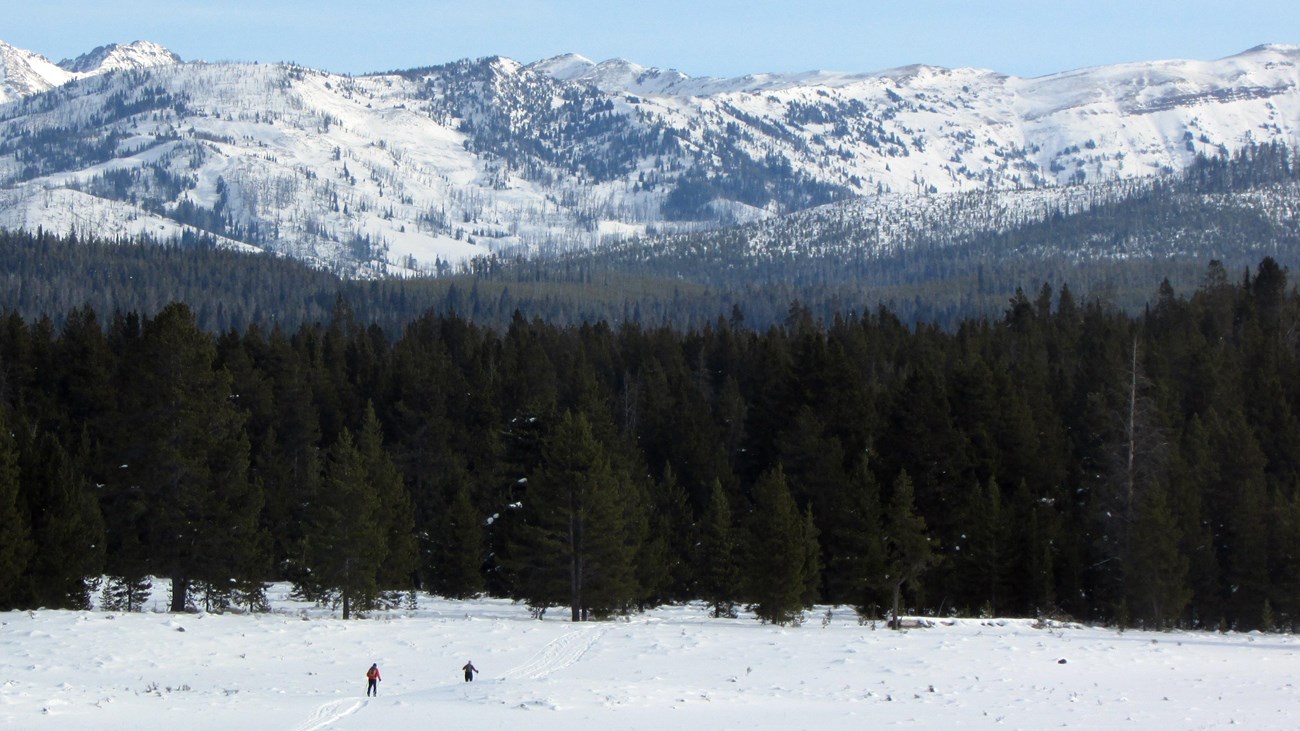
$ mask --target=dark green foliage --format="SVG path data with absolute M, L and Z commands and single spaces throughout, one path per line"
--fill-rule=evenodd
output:
M 708 506 L 701 527 L 701 535 L 696 573 L 698 577 L 697 596 L 711 606 L 711 616 L 733 618 L 737 616 L 735 604 L 739 595 L 740 575 L 738 548 L 735 536 L 729 500 L 720 483 L 715 481 Z
M 574 622 L 628 609 L 637 597 L 633 559 L 637 546 L 630 540 L 627 509 L 633 499 L 628 478 L 615 469 L 604 446 L 596 439 L 587 417 L 566 411 L 545 441 L 537 471 L 529 478 L 523 506 L 524 518 L 520 549 L 512 552 L 518 566 L 520 596 L 533 607 L 568 606 Z
M 822 541 L 827 555 L 824 571 L 829 602 L 853 606 L 862 618 L 876 617 L 886 596 L 884 553 L 883 515 L 879 485 L 865 457 L 854 467 L 853 476 L 846 489 L 835 498 L 828 513 L 823 513 L 827 527 Z
M 17 445 L 5 414 L 4 404 L 0 404 L 0 607 L 11 607 L 23 600 L 22 587 L 35 548 L 31 536 L 31 528 L 27 512 L 20 503 L 20 480 Z
M 808 306 L 786 302 L 777 326 L 751 330 L 739 309 L 688 330 L 597 322 L 574 328 L 517 315 L 502 332 L 430 310 L 393 332 L 370 322 L 350 300 L 330 297 L 325 320 L 295 326 L 232 328 L 214 337 L 183 304 L 101 317 L 90 306 L 47 318 L 0 312 L 0 401 L 19 478 L 8 554 L 7 606 L 84 606 L 100 573 L 105 606 L 140 610 L 148 575 L 170 575 L 185 606 L 258 608 L 263 581 L 290 580 L 310 595 L 355 610 L 384 605 L 386 593 L 418 586 L 458 597 L 483 591 L 596 616 L 661 602 L 703 599 L 721 617 L 750 602 L 770 621 L 790 621 L 812 601 L 850 605 L 872 618 L 895 597 L 917 612 L 1063 613 L 1085 620 L 1200 627 L 1292 627 L 1300 614 L 1300 579 L 1295 567 L 1300 361 L 1294 336 L 1300 301 L 1283 265 L 1266 259 L 1241 277 L 1216 261 L 1203 265 L 1203 285 L 1184 297 L 1166 282 L 1140 317 L 1058 286 L 1008 297 L 999 318 L 967 320 L 954 329 L 908 326 L 887 308 L 820 321 Z M 906 489 L 889 486 L 905 472 L 914 489 L 910 512 L 899 506 Z
M 480 518 L 469 499 L 468 490 L 462 485 L 456 492 L 452 502 L 443 512 L 432 571 L 431 589 L 442 595 L 455 598 L 467 598 L 480 594 L 485 587 L 481 571 L 484 545 Z
M 746 599 L 753 605 L 754 611 L 760 620 L 777 624 L 788 624 L 799 619 L 806 604 L 807 580 L 805 570 L 809 568 L 808 543 L 805 536 L 805 523 L 792 497 L 783 469 L 779 466 L 761 477 L 754 488 L 754 504 L 747 521 L 747 533 L 742 571 Z
M 115 525 L 122 534 L 118 542 L 125 549 L 137 544 L 150 547 L 146 555 L 132 556 L 153 573 L 172 579 L 172 611 L 189 608 L 189 582 L 201 581 L 212 587 L 226 587 L 233 577 L 255 573 L 255 562 L 248 556 L 261 545 L 256 529 L 262 506 L 260 490 L 248 478 L 249 448 L 244 428 L 244 414 L 232 405 L 229 374 L 214 369 L 215 349 L 212 339 L 199 330 L 187 306 L 173 304 L 143 325 L 138 338 L 131 342 L 120 378 L 123 405 L 113 441 L 121 466 L 108 472 L 108 489 L 137 519 L 133 522 Z
M 1157 628 L 1165 628 L 1177 622 L 1191 596 L 1187 584 L 1188 558 L 1181 553 L 1179 545 L 1181 538 L 1174 515 L 1168 506 L 1163 485 L 1156 483 L 1147 487 L 1138 498 L 1129 551 L 1128 563 L 1125 567 L 1128 591 L 1127 601 L 1134 618 Z
M 884 521 L 885 570 L 884 579 L 892 594 L 890 621 L 894 628 L 899 628 L 900 606 L 903 586 L 916 583 L 923 573 L 935 560 L 925 519 L 916 512 L 913 484 L 907 472 L 903 470 L 894 482 Z
M 119 576 L 110 574 L 105 578 L 101 594 L 101 608 L 108 611 L 116 611 L 137 612 L 143 610 L 152 590 L 152 580 L 146 576 Z
M 365 416 L 356 445 L 359 455 L 365 466 L 364 484 L 368 490 L 373 492 L 378 504 L 378 518 L 384 554 L 376 575 L 378 588 L 385 591 L 409 590 L 414 587 L 418 561 L 418 549 L 415 532 L 415 513 L 413 504 L 401 475 L 384 447 L 382 431 L 372 406 L 367 404 Z
M 35 552 L 26 573 L 26 604 L 40 607 L 86 609 L 91 606 L 90 579 L 100 575 L 104 565 L 105 528 L 98 501 L 89 479 L 84 476 L 51 433 L 45 431 L 34 442 L 28 439 L 20 461 L 27 506 L 30 512 L 33 543 L 41 549 Z
M 299 592 L 315 600 L 341 606 L 343 619 L 348 619 L 354 610 L 366 610 L 374 607 L 379 598 L 381 567 L 387 553 L 386 543 L 388 528 L 383 519 L 383 508 L 379 494 L 368 482 L 368 464 L 346 428 L 328 452 L 324 479 L 310 502 L 303 544 L 305 576 L 298 585 Z

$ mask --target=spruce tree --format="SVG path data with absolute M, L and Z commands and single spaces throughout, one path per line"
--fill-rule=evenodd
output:
M 886 581 L 891 591 L 891 628 L 900 629 L 899 612 L 902 590 L 905 585 L 917 580 L 934 559 L 924 518 L 916 513 L 912 482 L 906 471 L 901 471 L 895 481 L 885 520 Z
M 783 469 L 779 466 L 763 474 L 754 487 L 754 506 L 748 522 L 748 536 L 744 567 L 746 595 L 760 621 L 786 625 L 798 619 L 805 604 L 806 585 L 804 572 L 807 562 L 808 544 L 805 538 L 804 523 L 787 483 Z
M 966 540 L 962 552 L 955 557 L 956 572 L 968 581 L 967 598 L 982 606 L 987 606 L 994 614 L 1003 610 L 1007 597 L 1009 557 L 1009 535 L 1011 531 L 1001 500 L 1001 489 L 992 475 L 986 484 L 978 485 L 972 490 L 966 513 Z
M 311 504 L 308 527 L 304 540 L 306 563 L 305 577 L 297 585 L 307 596 L 342 607 L 343 619 L 349 619 L 354 609 L 364 610 L 372 607 L 378 596 L 380 567 L 386 552 L 387 525 L 382 521 L 378 495 L 368 486 L 366 465 L 348 430 L 344 429 L 329 450 L 320 491 Z
M 1188 559 L 1181 552 L 1179 546 L 1181 538 L 1174 516 L 1168 506 L 1163 484 L 1155 483 L 1147 487 L 1139 498 L 1136 518 L 1130 541 L 1130 554 L 1125 568 L 1128 604 L 1136 619 L 1143 620 L 1158 629 L 1167 628 L 1177 622 L 1190 597 L 1187 585 Z
M 20 478 L 18 466 L 18 448 L 5 413 L 5 405 L 0 402 L 0 609 L 13 609 L 21 599 L 25 574 L 35 549 L 31 539 L 31 529 L 25 505 L 20 505 Z
M 103 571 L 105 532 L 103 518 L 89 479 L 77 470 L 70 457 L 50 432 L 43 432 L 30 440 L 22 453 L 23 482 L 30 495 L 29 499 L 32 531 L 37 550 L 26 573 L 32 605 L 54 608 L 90 609 L 90 587 Z
M 190 309 L 175 303 L 144 324 L 121 376 L 124 386 L 122 421 L 118 426 L 118 455 L 123 467 L 112 472 L 113 492 L 128 504 L 137 503 L 144 511 L 118 529 L 138 532 L 149 571 L 172 579 L 171 611 L 182 611 L 190 607 L 189 583 L 200 580 L 210 586 L 224 586 L 242 568 L 243 552 L 258 544 L 253 534 L 262 499 L 248 479 L 249 446 L 243 430 L 244 417 L 232 404 L 229 374 L 215 368 L 215 347 L 211 337 L 199 330 Z
M 539 469 L 529 480 L 524 503 L 524 524 L 519 549 L 512 553 L 519 566 L 522 597 L 533 607 L 569 606 L 572 621 L 585 621 L 595 615 L 626 610 L 635 600 L 637 592 L 634 571 L 635 544 L 630 540 L 625 509 L 632 497 L 626 476 L 617 473 L 585 416 L 566 411 L 555 429 L 544 442 Z
M 482 521 L 470 500 L 467 488 L 462 483 L 457 489 L 450 506 L 442 512 L 441 539 L 435 553 L 433 572 L 431 577 L 432 589 L 440 595 L 460 599 L 469 598 L 483 592 L 484 582 L 481 572 L 484 534 L 481 525 Z
M 803 565 L 801 570 L 804 587 L 801 596 L 803 606 L 811 606 L 821 599 L 822 563 L 822 551 L 819 539 L 820 533 L 814 519 L 812 506 L 810 504 L 804 513 L 802 523 L 803 555 Z
M 384 553 L 377 577 L 379 588 L 386 591 L 410 590 L 414 588 L 419 559 L 419 553 L 415 535 L 415 512 L 412 500 L 399 472 L 384 448 L 382 430 L 372 404 L 367 403 L 363 422 L 356 446 L 365 467 L 365 480 L 368 487 L 375 495 L 378 505 L 378 518 L 382 525 Z
M 880 488 L 865 456 L 853 470 L 853 478 L 835 506 L 825 540 L 828 546 L 828 557 L 825 568 L 828 599 L 833 604 L 847 604 L 853 606 L 861 618 L 876 617 L 879 609 L 885 568 Z
M 736 600 L 739 592 L 740 575 L 730 502 L 720 482 L 715 479 L 708 507 L 703 520 L 696 573 L 698 577 L 697 591 L 699 597 L 710 605 L 710 616 L 732 618 L 737 617 Z

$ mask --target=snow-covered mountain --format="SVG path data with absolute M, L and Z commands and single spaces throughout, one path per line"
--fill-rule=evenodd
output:
M 0 40 L 0 103 L 40 93 L 61 85 L 70 80 L 73 75 L 38 54 L 17 48 Z
M 290 65 L 181 63 L 161 46 L 108 46 L 57 67 L 34 54 L 0 44 L 4 98 L 0 111 L 0 226 L 121 236 L 147 234 L 165 238 L 203 230 L 233 244 L 276 251 L 361 275 L 428 269 L 490 251 L 534 251 L 590 245 L 611 237 L 758 221 L 854 197 L 891 201 L 883 210 L 935 210 L 923 198 L 946 192 L 1044 189 L 1138 178 L 1182 169 L 1201 153 L 1214 154 L 1255 142 L 1300 140 L 1300 46 L 1266 45 L 1216 61 L 1165 61 L 1090 68 L 1026 80 L 985 70 L 912 66 L 871 73 L 805 72 L 713 80 L 613 59 L 599 63 L 571 54 L 527 65 L 497 57 L 352 78 Z
M 113 43 L 99 47 L 74 59 L 63 60 L 57 65 L 71 72 L 88 75 L 117 70 L 167 65 L 181 63 L 182 59 L 170 50 L 156 43 L 145 41 L 137 41 L 123 45 Z
M 0 104 L 43 92 L 62 85 L 72 80 L 116 70 L 139 68 L 181 63 L 181 58 L 161 45 L 145 41 L 138 41 L 125 45 L 111 44 L 97 48 L 74 59 L 62 61 L 56 64 L 36 53 L 14 47 L 0 40 Z

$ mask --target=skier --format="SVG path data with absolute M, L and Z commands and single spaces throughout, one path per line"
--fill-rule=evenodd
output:
M 366 693 L 367 697 L 373 695 L 377 697 L 377 683 L 381 680 L 380 673 L 376 663 L 369 668 L 366 674 L 368 681 L 367 691 Z
M 463 667 L 465 682 L 471 682 L 473 679 L 473 674 L 479 672 L 473 665 L 472 661 L 466 663 Z

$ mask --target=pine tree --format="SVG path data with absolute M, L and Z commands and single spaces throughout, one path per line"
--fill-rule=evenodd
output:
M 242 567 L 244 552 L 257 544 L 253 534 L 262 499 L 248 479 L 249 446 L 243 430 L 243 415 L 232 406 L 229 374 L 215 369 L 215 347 L 211 337 L 200 331 L 189 308 L 174 303 L 144 325 L 124 372 L 124 421 L 118 425 L 119 453 L 124 468 L 113 472 L 113 492 L 145 511 L 134 515 L 136 522 L 119 524 L 120 530 L 137 531 L 149 569 L 172 580 L 171 611 L 182 611 L 190 607 L 189 586 L 195 580 L 211 586 L 225 586 Z
M 305 536 L 306 578 L 297 585 L 307 596 L 341 606 L 344 620 L 350 618 L 354 608 L 364 610 L 372 607 L 378 596 L 380 567 L 386 552 L 387 527 L 382 520 L 378 495 L 368 486 L 366 465 L 348 430 L 344 429 L 328 453 L 320 493 L 312 503 L 309 518 L 310 523 Z
M 967 577 L 971 588 L 969 598 L 989 607 L 995 613 L 1002 610 L 1007 597 L 1010 528 L 1002 505 L 1001 489 L 992 475 L 986 484 L 977 486 L 971 493 L 970 504 L 966 514 L 967 538 L 962 552 L 957 556 L 958 573 Z
M 847 604 L 853 606 L 862 618 L 875 617 L 880 604 L 885 570 L 881 502 L 879 485 L 865 457 L 857 462 L 851 482 L 835 506 L 825 540 L 829 548 L 825 571 L 828 599 L 833 604 Z
M 442 514 L 443 522 L 432 575 L 432 589 L 443 596 L 461 599 L 475 596 L 483 591 L 484 583 L 480 569 L 483 559 L 483 532 L 480 519 L 469 498 L 468 490 L 462 483 L 457 489 L 451 504 Z
M 1135 618 L 1148 621 L 1156 628 L 1164 628 L 1176 623 L 1191 596 L 1187 586 L 1188 560 L 1179 549 L 1181 537 L 1174 517 L 1167 504 L 1163 485 L 1156 483 L 1146 487 L 1140 497 L 1130 545 L 1130 554 L 1125 571 L 1129 590 L 1128 605 L 1136 614 Z
M 152 591 L 152 579 L 147 576 L 127 576 L 109 575 L 105 580 L 101 594 L 101 607 L 107 611 L 116 611 L 135 612 L 142 611 Z
M 5 405 L 0 401 L 0 609 L 13 609 L 22 598 L 23 580 L 35 549 L 31 539 L 31 529 L 25 505 L 20 505 L 20 478 L 18 466 L 18 449 L 5 414 Z
M 808 545 L 805 538 L 804 524 L 787 483 L 783 469 L 779 465 L 763 475 L 754 487 L 754 506 L 748 522 L 748 536 L 745 562 L 742 568 L 745 577 L 746 595 L 760 621 L 786 625 L 798 619 L 805 604 L 804 597 L 806 590 L 804 571 L 807 560 Z
M 633 558 L 636 547 L 629 539 L 625 509 L 632 498 L 627 478 L 615 471 L 603 446 L 595 437 L 586 416 L 566 411 L 552 434 L 545 440 L 539 469 L 529 481 L 524 504 L 525 525 L 521 549 L 513 554 L 521 562 L 522 596 L 533 607 L 569 606 L 572 621 L 585 621 L 595 615 L 626 610 L 636 599 Z
M 891 626 L 896 629 L 900 628 L 899 611 L 903 586 L 917 580 L 934 559 L 924 519 L 916 513 L 912 483 L 907 473 L 903 471 L 899 473 L 894 485 L 885 522 L 886 571 L 885 578 L 892 593 Z
M 740 572 L 737 560 L 737 548 L 732 522 L 730 503 L 720 481 L 715 479 L 709 505 L 703 521 L 698 558 L 698 596 L 711 605 L 711 616 L 733 618 L 737 616 L 735 601 L 739 591 Z
M 802 523 L 803 553 L 803 563 L 801 571 L 804 586 L 801 595 L 803 606 L 810 606 L 816 603 L 821 597 L 822 563 L 822 551 L 819 539 L 820 534 L 813 516 L 813 510 L 810 504 L 804 514 Z
M 379 512 L 378 519 L 382 523 L 384 554 L 376 579 L 381 590 L 392 591 L 413 589 L 419 561 L 419 553 L 415 535 L 414 505 L 400 474 L 384 448 L 382 430 L 372 404 L 367 403 L 363 423 L 356 445 L 365 467 L 365 482 L 377 498 Z
M 38 548 L 26 573 L 32 605 L 56 608 L 87 609 L 91 606 L 90 581 L 99 579 L 104 563 L 105 527 L 100 509 L 89 480 L 78 471 L 65 450 L 49 432 L 43 432 L 27 443 L 21 458 L 24 487 L 28 490 L 33 539 Z
M 694 519 L 686 491 L 678 480 L 671 465 L 665 465 L 663 478 L 654 488 L 652 503 L 641 552 L 638 558 L 638 582 L 645 591 L 647 600 L 655 604 L 667 601 L 681 601 L 691 598 L 693 575 L 693 554 L 699 538 L 699 529 Z

